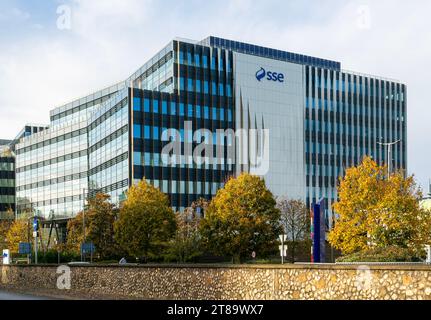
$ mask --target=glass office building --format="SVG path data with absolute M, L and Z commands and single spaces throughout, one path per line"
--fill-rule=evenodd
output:
M 86 196 L 91 193 L 102 192 L 110 194 L 113 202 L 117 203 L 124 199 L 126 190 L 139 179 L 145 178 L 169 196 L 172 207 L 179 211 L 199 198 L 211 198 L 229 177 L 245 172 L 253 172 L 252 163 L 237 161 L 242 152 L 248 154 L 247 145 L 235 143 L 237 130 L 268 130 L 269 167 L 262 175 L 274 195 L 302 199 L 310 204 L 324 196 L 331 204 L 337 197 L 336 186 L 337 180 L 347 167 L 357 164 L 364 155 L 372 155 L 379 163 L 386 163 L 385 152 L 376 143 L 401 139 L 390 160 L 396 168 L 406 168 L 406 86 L 398 81 L 343 71 L 339 62 L 213 37 L 199 41 L 175 39 L 126 80 L 51 111 L 49 127 L 22 139 L 16 144 L 17 164 L 16 172 L 17 212 L 34 211 L 44 217 L 69 218 L 81 210 Z M 213 151 L 199 154 L 199 161 L 192 160 L 188 149 L 195 150 L 201 142 L 210 140 Z M 181 152 L 174 162 L 165 161 L 168 156 L 161 151 L 174 141 L 179 143 Z M 216 134 L 217 130 L 224 130 L 225 136 Z M 178 136 L 169 134 L 174 129 Z M 235 153 L 228 151 L 233 145 Z

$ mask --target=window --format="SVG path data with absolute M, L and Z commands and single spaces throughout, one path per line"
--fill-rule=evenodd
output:
M 188 84 L 187 91 L 189 91 L 193 92 L 194 90 L 193 83 L 193 79 L 189 78 L 188 80 Z
M 221 82 L 219 85 L 219 94 L 220 96 L 224 96 L 224 86 Z
M 160 166 L 160 154 L 156 153 L 154 154 L 153 155 L 153 163 L 155 167 Z
M 155 113 L 159 113 L 159 105 L 158 100 L 154 100 L 153 103 L 153 112 Z
M 153 138 L 154 140 L 158 140 L 159 138 L 159 127 L 155 126 L 154 128 L 153 126 Z
M 176 104 L 175 102 L 171 102 L 171 115 L 176 115 Z
M 212 118 L 213 120 L 217 120 L 217 109 L 216 108 L 212 108 Z
M 228 121 L 231 122 L 232 122 L 233 119 L 231 118 L 233 117 L 232 114 L 232 110 L 229 109 L 228 112 Z
M 144 112 L 148 112 L 149 114 L 150 110 L 150 100 L 148 99 L 144 99 Z
M 204 83 L 204 92 L 205 94 L 209 94 L 209 84 L 207 80 L 205 80 Z
M 144 138 L 147 139 L 151 139 L 150 126 L 145 126 L 144 129 Z
M 188 105 L 188 117 L 191 118 L 193 117 L 193 105 L 189 104 Z
M 204 119 L 208 119 L 210 118 L 209 115 L 209 108 L 208 106 L 204 106 Z
M 200 105 L 196 105 L 196 118 L 201 118 L 201 109 Z
M 162 113 L 163 115 L 167 115 L 168 114 L 168 110 L 167 101 L 162 101 Z
M 200 58 L 199 54 L 195 54 L 195 65 L 196 67 L 200 67 Z
M 133 110 L 136 111 L 141 111 L 141 99 L 136 97 L 133 100 Z
M 138 165 L 138 166 L 142 164 L 141 153 L 139 152 L 134 152 L 134 165 Z
M 184 104 L 182 103 L 180 103 L 179 106 L 179 114 L 180 116 L 184 116 L 185 112 Z
M 145 162 L 145 166 L 150 166 L 151 164 L 151 153 L 145 153 L 145 160 L 144 158 Z
M 228 97 L 232 97 L 232 89 L 230 84 L 227 84 L 226 89 L 226 93 Z
M 196 80 L 196 92 L 199 93 L 201 92 L 201 82 L 200 80 Z
M 208 66 L 208 57 L 205 55 L 203 55 L 202 58 L 202 64 L 204 68 L 207 68 Z
M 133 135 L 135 138 L 139 138 L 143 137 L 141 135 L 141 125 L 137 124 L 134 124 L 133 129 Z

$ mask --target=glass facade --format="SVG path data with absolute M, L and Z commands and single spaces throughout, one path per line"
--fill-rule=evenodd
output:
M 205 164 L 198 164 L 193 161 L 187 162 L 185 155 L 181 155 L 179 163 L 168 165 L 162 158 L 162 150 L 170 141 L 166 135 L 167 129 L 174 129 L 180 131 L 181 147 L 184 151 L 184 142 L 187 137 L 191 142 L 193 133 L 185 128 L 185 122 L 190 120 L 193 130 L 206 129 L 213 133 L 220 129 L 234 129 L 233 117 L 234 107 L 232 88 L 233 86 L 232 53 L 223 49 L 211 48 L 195 44 L 173 41 L 173 59 L 172 63 L 174 79 L 171 93 L 159 91 L 133 90 L 133 99 L 130 99 L 133 112 L 133 161 L 133 179 L 138 180 L 144 177 L 164 192 L 169 195 L 172 207 L 180 210 L 188 206 L 194 201 L 202 197 L 210 199 L 234 172 L 233 164 L 228 164 L 227 158 L 217 159 L 215 151 L 211 156 L 202 153 L 203 158 L 208 158 Z M 227 141 L 216 141 L 214 148 L 225 145 Z M 193 148 L 198 144 L 194 143 Z
M 9 145 L 1 145 L 7 141 L 0 140 L 0 219 L 9 219 L 13 218 L 13 214 L 12 216 L 6 215 L 9 210 L 15 211 L 15 156 L 11 151 Z
M 387 153 L 384 148 L 377 143 L 401 140 L 393 149 L 393 158 L 389 160 L 395 169 L 407 169 L 407 131 L 406 86 L 400 83 L 375 77 L 306 66 L 305 71 L 306 87 L 305 138 L 307 203 L 314 203 L 319 199 L 323 197 L 329 200 L 329 205 L 337 199 L 337 185 L 339 177 L 344 175 L 346 168 L 359 164 L 365 155 L 371 156 L 381 165 L 388 164 Z
M 295 65 L 298 72 L 295 94 L 300 102 L 290 101 L 284 105 L 304 106 L 304 130 L 301 124 L 298 136 L 303 136 L 305 171 L 303 175 L 306 182 L 305 199 L 309 204 L 321 197 L 326 197 L 332 201 L 337 198 L 336 189 L 337 179 L 347 167 L 358 163 L 365 154 L 371 155 L 381 163 L 386 163 L 384 151 L 375 142 L 403 139 L 394 152 L 393 164 L 397 168 L 406 168 L 406 86 L 400 83 L 341 71 L 341 63 L 214 37 L 210 37 L 199 42 L 177 39 L 172 41 L 126 80 L 51 111 L 49 129 L 45 126 L 30 127 L 15 139 L 17 212 L 33 211 L 45 217 L 72 217 L 83 208 L 85 194 L 99 191 L 110 194 L 113 202 L 118 203 L 122 201 L 128 188 L 136 181 L 145 178 L 169 196 L 172 207 L 180 211 L 199 198 L 211 198 L 229 177 L 241 170 L 226 156 L 230 138 L 214 135 L 217 130 L 234 130 L 244 122 L 251 122 L 245 116 L 250 110 L 246 95 L 240 99 L 245 104 L 238 109 L 236 96 L 242 94 L 237 92 L 235 54 L 251 56 L 243 60 L 252 69 L 250 79 L 247 70 L 242 71 L 243 82 L 254 81 L 248 88 L 258 88 L 254 74 L 261 66 L 254 65 L 253 58 L 258 57 Z M 187 141 L 207 139 L 207 133 L 215 143 L 214 152 L 197 157 L 205 163 L 190 161 L 185 152 Z M 182 153 L 178 162 L 168 164 L 161 152 L 174 138 L 167 135 L 167 129 L 178 130 Z M 199 129 L 207 130 L 203 136 L 195 137 L 193 132 Z M 279 94 L 269 90 L 256 98 L 265 101 L 263 95 Z M 282 132 L 280 127 L 286 123 L 279 123 L 273 127 L 276 132 Z M 220 158 L 216 149 L 225 149 L 224 156 Z M 193 149 L 200 143 L 196 141 L 191 144 Z M 278 186 L 285 181 L 277 181 Z

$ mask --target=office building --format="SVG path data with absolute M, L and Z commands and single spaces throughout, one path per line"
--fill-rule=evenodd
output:
M 407 168 L 407 97 L 405 84 L 395 80 L 342 70 L 339 62 L 213 37 L 200 41 L 177 39 L 172 41 L 126 80 L 107 88 L 59 107 L 51 111 L 49 127 L 22 139 L 16 146 L 17 162 L 17 213 L 34 210 L 43 217 L 71 217 L 82 209 L 85 196 L 92 192 L 106 192 L 117 203 L 124 199 L 126 190 L 137 180 L 145 178 L 168 195 L 173 208 L 179 211 L 201 197 L 210 199 L 229 177 L 245 172 L 253 172 L 259 155 L 251 156 L 247 149 L 268 150 L 268 166 L 262 175 L 274 195 L 303 200 L 310 204 L 323 197 L 327 198 L 330 206 L 337 198 L 337 181 L 347 167 L 358 164 L 364 155 L 371 155 L 379 164 L 387 163 L 386 152 L 377 142 L 402 141 L 393 148 L 392 168 Z M 237 140 L 235 135 L 240 129 L 268 131 L 267 139 L 262 135 L 248 144 Z M 161 152 L 173 141 L 180 142 L 181 152 L 173 163 L 166 160 L 170 157 Z M 191 160 L 190 148 L 194 151 L 201 141 L 214 143 L 214 152 L 206 152 Z M 179 136 L 171 135 L 167 129 L 175 129 Z M 223 130 L 227 135 L 219 136 L 216 130 Z M 234 152 L 228 152 L 233 145 Z

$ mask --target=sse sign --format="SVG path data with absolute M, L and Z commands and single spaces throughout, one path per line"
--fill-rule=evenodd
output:
M 285 77 L 283 73 L 275 72 L 271 71 L 267 71 L 263 68 L 262 68 L 256 72 L 256 79 L 260 82 L 264 79 L 266 78 L 266 80 L 275 82 L 284 83 L 285 79 Z

